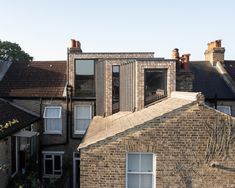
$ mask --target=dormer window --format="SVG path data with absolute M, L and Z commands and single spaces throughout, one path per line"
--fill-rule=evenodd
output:
M 147 105 L 158 100 L 163 98 L 167 96 L 167 69 L 145 69 L 145 74 L 144 93 L 144 101 L 145 105 Z
M 84 97 L 95 97 L 95 83 L 94 64 L 94 60 L 76 60 L 75 63 L 75 96 Z

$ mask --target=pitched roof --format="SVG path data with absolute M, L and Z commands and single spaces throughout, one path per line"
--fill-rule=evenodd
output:
M 224 66 L 224 67 L 233 80 L 234 82 L 235 80 L 235 59 L 234 61 L 230 60 L 231 61 L 225 60 L 223 64 Z
M 0 99 L 0 125 L 4 125 L 9 122 L 12 122 L 13 120 L 17 120 L 17 122 L 11 126 L 5 128 L 1 130 L 0 131 L 0 139 L 1 139 L 14 133 L 28 126 L 33 123 L 39 119 L 37 116 L 23 110 L 9 103 L 4 100 Z
M 191 61 L 190 64 L 190 71 L 194 74 L 193 87 L 193 91 L 196 92 L 202 92 L 204 95 L 206 99 L 214 99 L 216 94 L 218 99 L 234 99 L 235 95 L 225 81 L 222 76 L 216 69 L 216 68 L 212 66 L 209 62 L 203 61 Z
M 163 119 L 165 115 L 175 110 L 187 105 L 191 104 L 196 101 L 197 95 L 199 93 L 185 92 L 173 92 L 171 97 L 167 99 L 146 108 L 136 112 L 120 112 L 104 118 L 100 116 L 95 116 L 90 124 L 85 136 L 78 149 L 83 148 L 101 141 L 114 136 L 129 129 L 133 128 L 146 122 L 158 117 Z
M 63 96 L 63 92 L 66 84 L 66 61 L 33 61 L 29 63 L 23 62 L 13 63 L 9 69 L 0 83 L 0 97 L 14 96 L 15 97 L 58 97 Z

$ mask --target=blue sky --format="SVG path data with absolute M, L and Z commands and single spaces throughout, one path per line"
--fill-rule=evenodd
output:
M 218 39 L 222 39 L 222 44 L 226 49 L 225 55 L 226 59 L 235 59 L 235 26 L 234 22 L 235 14 L 235 0 L 229 0 L 221 1 L 217 0 L 155 0 L 0 0 L 0 39 L 18 43 L 27 52 L 34 57 L 35 60 L 66 60 L 67 52 L 67 48 L 70 44 L 70 39 L 73 38 L 80 40 L 84 52 L 101 52 L 152 51 L 156 53 L 155 57 L 161 57 L 170 58 L 172 49 L 176 47 L 180 49 L 180 53 L 191 53 L 191 60 L 203 60 L 205 51 L 208 42 Z

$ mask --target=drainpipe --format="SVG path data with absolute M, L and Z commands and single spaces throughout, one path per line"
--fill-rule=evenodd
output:
M 42 145 L 42 137 L 43 131 L 42 127 L 43 126 L 39 127 L 39 143 L 38 158 L 38 167 L 40 168 L 39 173 L 39 180 L 42 181 L 42 169 L 43 171 L 42 166 L 43 166 L 42 163 L 42 157 L 41 155 L 43 146 Z M 40 125 L 43 125 L 42 110 L 42 98 L 40 98 Z
M 217 109 L 217 94 L 215 92 L 214 103 L 215 109 Z

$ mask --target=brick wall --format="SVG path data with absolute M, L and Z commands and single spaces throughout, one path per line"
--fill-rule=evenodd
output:
M 204 106 L 193 105 L 195 106 L 184 108 L 168 115 L 164 119 L 157 118 L 150 121 L 141 126 L 138 126 L 133 129 L 124 132 L 109 139 L 107 139 L 87 148 L 82 149 L 80 158 L 81 188 L 109 188 L 113 187 L 117 188 L 121 188 L 125 187 L 126 179 L 126 154 L 129 152 L 152 152 L 156 154 L 156 187 L 235 187 L 235 162 L 235 145 L 234 140 L 228 140 L 228 135 L 234 138 L 235 132 L 235 122 L 225 115 Z M 229 146 L 229 150 L 225 149 L 225 146 Z M 215 141 L 221 140 L 222 142 Z
M 192 91 L 193 87 L 193 79 L 194 77 L 192 73 L 188 72 L 179 71 L 181 72 L 177 72 L 176 75 L 176 91 Z

